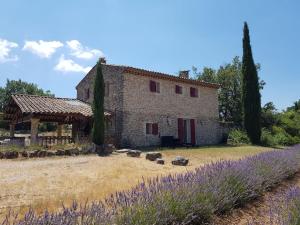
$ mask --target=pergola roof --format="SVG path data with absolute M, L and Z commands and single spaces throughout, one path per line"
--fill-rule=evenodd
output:
M 81 101 L 76 99 L 66 98 L 60 98 L 44 96 L 28 95 L 21 94 L 23 95 L 12 95 L 12 98 L 18 106 L 23 113 L 30 113 L 53 114 L 62 114 L 60 113 L 67 114 L 69 113 L 74 114 L 80 114 L 89 117 L 93 115 L 92 110 L 90 105 Z
M 62 119 L 62 117 L 70 119 L 71 118 L 90 118 L 93 114 L 91 105 L 77 99 L 67 98 L 61 98 L 45 96 L 30 95 L 22 94 L 16 94 L 11 96 L 10 102 L 5 111 L 5 118 L 8 120 L 13 120 L 13 117 L 20 117 L 26 115 L 34 115 L 39 116 L 45 120 L 47 120 L 47 118 L 51 118 L 51 121 L 55 120 L 55 117 Z M 105 116 L 110 116 L 111 114 L 109 112 L 105 112 Z

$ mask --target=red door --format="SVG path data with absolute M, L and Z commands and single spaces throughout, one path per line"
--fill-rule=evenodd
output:
M 191 128 L 191 144 L 194 145 L 196 144 L 195 128 L 195 119 L 191 119 L 190 122 L 191 127 L 190 125 Z

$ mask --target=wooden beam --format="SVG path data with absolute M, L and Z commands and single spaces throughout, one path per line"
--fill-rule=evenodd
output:
M 63 128 L 63 124 L 59 123 L 58 122 L 57 129 L 57 137 L 61 137 L 62 135 Z
M 13 138 L 15 133 L 15 125 L 17 124 L 11 123 L 10 126 L 10 137 Z
M 38 141 L 38 133 L 39 119 L 35 118 L 31 118 L 31 144 L 36 144 Z

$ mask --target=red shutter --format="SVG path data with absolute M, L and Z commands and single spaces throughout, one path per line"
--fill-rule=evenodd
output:
M 193 97 L 198 97 L 198 89 L 191 87 L 190 90 L 190 96 Z
M 152 92 L 156 92 L 156 82 L 151 80 L 150 83 L 150 91 Z
M 146 123 L 146 134 L 150 134 L 151 132 L 150 128 L 151 129 L 150 125 L 151 127 L 151 124 L 150 123 Z
M 157 123 L 153 123 L 152 126 L 152 134 L 154 135 L 158 135 L 158 124 Z
M 194 88 L 191 87 L 190 90 L 190 96 L 193 97 L 194 97 Z
M 178 85 L 176 85 L 175 88 L 175 93 L 180 94 L 182 94 L 182 87 Z
M 192 145 L 195 145 L 196 144 L 195 129 L 195 120 L 193 119 L 190 120 L 191 134 L 191 141 Z
M 184 125 L 183 120 L 182 118 L 178 118 L 178 136 L 180 143 L 183 143 L 184 135 L 183 131 L 184 129 Z

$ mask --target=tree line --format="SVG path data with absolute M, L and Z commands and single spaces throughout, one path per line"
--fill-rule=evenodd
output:
M 234 143 L 246 143 L 261 144 L 270 146 L 281 145 L 288 145 L 295 144 L 300 142 L 300 99 L 291 106 L 281 112 L 277 110 L 272 102 L 267 103 L 261 108 L 260 92 L 266 84 L 264 81 L 259 79 L 258 73 L 261 67 L 260 64 L 254 64 L 250 42 L 249 31 L 247 24 L 245 23 L 244 27 L 243 50 L 243 61 L 237 56 L 233 58 L 232 62 L 223 65 L 216 69 L 205 66 L 201 72 L 194 66 L 193 71 L 197 79 L 208 82 L 219 83 L 221 86 L 218 93 L 219 107 L 219 116 L 221 121 L 231 124 L 232 130 L 229 135 L 229 139 L 233 139 Z
M 7 105 L 12 94 L 27 94 L 34 95 L 51 96 L 55 96 L 48 90 L 44 90 L 41 88 L 39 88 L 37 84 L 32 83 L 24 81 L 20 80 L 22 79 L 16 80 L 11 80 L 7 79 L 5 86 L 1 87 L 0 88 L 0 114 L 4 114 L 5 106 Z M 56 128 L 56 124 L 52 123 L 42 123 L 39 127 L 39 131 L 54 131 Z M 0 117 L 0 129 L 8 129 L 9 124 Z M 16 128 L 18 130 L 25 130 L 29 129 L 30 125 L 31 124 L 18 124 Z

